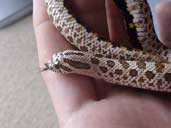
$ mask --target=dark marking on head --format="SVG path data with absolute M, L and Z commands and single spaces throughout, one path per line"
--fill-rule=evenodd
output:
M 147 71 L 145 74 L 148 79 L 150 80 L 154 78 L 155 76 L 155 74 L 151 71 Z
M 88 63 L 84 63 L 79 61 L 75 61 L 68 59 L 65 58 L 63 59 L 65 63 L 67 63 L 71 66 L 78 69 L 86 69 L 87 70 L 91 68 L 91 67 Z
M 73 55 L 84 56 L 84 53 L 78 52 L 74 52 L 70 51 L 72 52 L 66 52 L 65 55 Z
M 70 72 L 72 71 L 70 68 L 63 65 L 62 65 L 59 67 L 65 71 Z

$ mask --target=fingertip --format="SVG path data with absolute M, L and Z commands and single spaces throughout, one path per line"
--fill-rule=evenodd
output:
M 122 45 L 127 47 L 131 47 L 131 44 L 126 42 L 129 42 L 128 34 L 126 28 L 124 20 L 125 20 L 123 15 L 121 11 L 113 0 L 107 0 L 105 1 L 106 9 L 107 21 L 109 33 L 110 39 L 113 42 L 115 42 L 114 46 L 115 45 Z
M 34 27 L 37 27 L 42 21 L 47 20 L 49 19 L 48 14 L 47 16 L 45 1 L 43 0 L 33 0 L 33 23 Z
M 165 13 L 169 13 L 171 5 L 171 2 L 167 1 L 168 2 L 162 2 L 158 4 L 157 5 L 155 8 L 155 9 L 158 15 L 159 14 L 165 12 Z
M 158 22 L 159 28 L 160 38 L 163 43 L 167 46 L 171 47 L 171 21 L 170 23 L 171 19 L 171 2 L 163 2 L 159 4 L 158 4 L 155 9 L 156 11 Z

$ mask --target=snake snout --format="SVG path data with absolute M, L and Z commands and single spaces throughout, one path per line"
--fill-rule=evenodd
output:
M 62 56 L 63 56 L 62 53 L 55 53 L 52 57 L 51 61 L 50 59 L 49 61 L 46 65 L 46 67 L 49 68 L 47 69 L 55 72 L 59 72 L 60 74 L 61 71 L 60 64 L 61 66 Z

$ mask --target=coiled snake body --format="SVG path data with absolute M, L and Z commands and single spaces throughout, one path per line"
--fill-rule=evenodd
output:
M 171 92 L 171 50 L 163 45 L 158 39 L 154 31 L 153 22 L 150 9 L 148 4 L 146 0 L 124 0 L 118 4 L 122 11 L 125 17 L 127 24 L 128 33 L 131 35 L 133 32 L 134 37 L 130 36 L 130 39 L 142 47 L 138 49 L 134 48 L 130 50 L 125 47 L 113 46 L 112 42 L 103 40 L 94 32 L 90 32 L 82 25 L 70 14 L 68 9 L 65 7 L 64 0 L 45 0 L 47 7 L 47 11 L 52 21 L 55 26 L 65 38 L 68 42 L 77 48 L 79 50 L 69 50 L 59 53 L 54 54 L 52 58 L 45 66 L 46 66 L 45 70 L 51 70 L 55 72 L 62 73 L 75 73 L 90 76 L 94 78 L 102 79 L 109 83 L 151 90 L 158 91 Z

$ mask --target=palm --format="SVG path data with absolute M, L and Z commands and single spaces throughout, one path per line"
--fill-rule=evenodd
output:
M 139 126 L 148 128 L 159 127 L 169 127 L 171 119 L 171 104 L 167 95 L 159 98 L 159 94 L 151 94 L 147 92 L 137 92 L 137 90 L 120 87 L 109 86 L 108 84 L 101 81 L 93 80 L 87 77 L 75 75 L 57 75 L 51 72 L 47 72 L 43 73 L 43 77 L 46 83 L 51 95 L 54 105 L 59 117 L 60 124 L 65 126 L 65 128 L 69 128 L 74 127 L 74 128 L 95 127 L 93 128 L 109 127 L 130 128 Z M 70 0 L 66 4 L 82 23 L 86 24 L 89 28 L 96 32 L 103 37 L 111 40 L 115 42 L 128 42 L 127 34 L 123 27 L 124 25 L 122 18 L 116 7 L 108 5 L 111 5 L 111 0 L 105 0 L 108 1 L 107 12 L 106 9 L 104 0 Z M 42 0 L 38 0 L 38 2 L 44 12 L 40 12 L 42 17 L 36 18 L 39 14 L 35 11 L 34 15 L 35 17 L 35 29 L 38 45 L 40 64 L 41 68 L 43 65 L 50 58 L 53 53 L 58 51 L 62 51 L 66 49 L 72 48 L 63 38 L 56 30 L 48 19 L 46 14 L 45 9 L 42 4 Z M 128 46 L 130 44 L 122 44 Z

